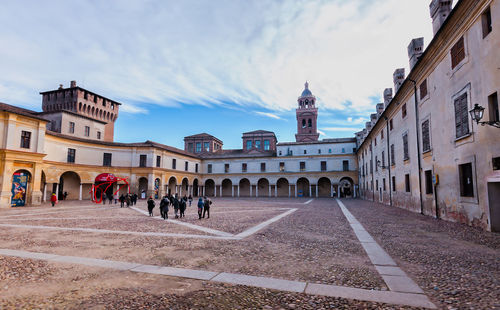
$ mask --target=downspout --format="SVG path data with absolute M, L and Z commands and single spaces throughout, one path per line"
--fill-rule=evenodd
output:
M 374 191 L 375 193 L 374 180 L 373 163 L 373 146 L 371 141 L 370 144 L 370 152 L 371 154 L 370 171 L 372 178 L 372 183 L 371 181 L 372 189 L 372 200 L 375 201 L 375 196 Z
M 422 189 L 421 170 L 422 170 L 421 166 L 420 155 L 420 151 L 419 124 L 418 104 L 417 97 L 417 86 L 416 81 L 415 81 L 411 79 L 407 79 L 414 84 L 414 92 L 415 114 L 415 118 L 417 145 L 417 155 L 418 173 L 419 185 L 420 207 L 420 212 L 423 216 L 424 214 L 423 204 Z
M 387 166 L 389 177 L 389 183 L 388 181 L 389 187 L 390 205 L 392 208 L 392 198 L 391 173 L 390 155 L 390 151 L 389 130 L 389 125 L 388 118 L 385 116 L 384 118 L 386 122 L 387 140 L 387 155 L 388 157 Z

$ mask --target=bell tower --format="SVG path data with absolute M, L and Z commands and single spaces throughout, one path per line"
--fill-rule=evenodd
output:
M 298 107 L 296 110 L 297 127 L 296 142 L 309 142 L 318 141 L 319 135 L 317 131 L 317 121 L 318 111 L 316 107 L 315 108 L 316 98 L 309 89 L 309 85 L 307 81 L 305 84 L 305 88 L 301 95 L 298 99 Z

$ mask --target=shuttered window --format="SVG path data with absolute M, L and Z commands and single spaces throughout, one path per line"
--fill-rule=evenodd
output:
M 391 144 L 390 151 L 391 165 L 395 165 L 395 159 L 394 144 Z
M 463 35 L 455 44 L 451 49 L 451 53 L 452 69 L 454 69 L 465 57 L 465 53 L 464 40 Z
M 456 138 L 459 138 L 469 134 L 468 118 L 468 114 L 467 93 L 465 93 L 459 97 L 454 101 L 455 111 L 456 136 Z
M 422 124 L 422 140 L 423 152 L 425 152 L 430 151 L 431 147 L 430 142 L 430 131 L 429 126 L 430 121 L 429 120 L 425 120 Z
M 427 86 L 427 80 L 425 79 L 420 85 L 420 99 L 424 98 L 427 94 L 428 93 Z
M 408 134 L 406 133 L 404 134 L 403 135 L 403 151 L 404 155 L 403 159 L 406 160 L 410 159 L 409 158 L 408 138 Z

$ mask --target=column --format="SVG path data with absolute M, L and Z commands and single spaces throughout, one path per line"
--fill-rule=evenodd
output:
M 240 187 L 238 183 L 237 188 L 237 197 L 240 197 Z
M 269 183 L 269 192 L 268 197 L 271 197 L 271 186 Z
M 201 186 L 202 197 L 203 196 L 205 196 L 205 186 Z
M 234 196 L 234 185 L 231 185 L 232 190 L 231 195 L 233 198 Z
M 331 195 L 332 199 L 334 196 L 334 186 L 335 185 L 331 184 Z
M 340 191 L 340 187 L 339 185 L 337 192 L 338 198 L 341 198 Z
M 56 192 L 55 193 L 57 198 L 59 198 L 59 183 L 56 183 Z
M 220 186 L 220 197 L 224 196 L 222 194 L 222 183 Z
M 288 193 L 288 197 L 291 197 L 291 186 L 289 183 Z
M 297 184 L 294 185 L 295 191 L 295 197 L 297 197 Z
M 79 189 L 79 200 L 82 200 L 82 184 L 80 184 Z
M 309 189 L 309 197 L 312 197 L 312 184 L 310 184 Z
M 318 196 L 318 191 L 319 193 L 318 185 L 317 183 L 316 186 L 316 199 Z
M 47 183 L 44 184 L 43 193 L 43 202 L 46 202 L 46 193 Z
M 275 186 L 275 197 L 277 197 L 277 183 Z
M 217 194 L 217 186 L 218 185 L 214 184 L 214 197 L 217 197 L 216 192 Z
M 258 183 L 256 186 L 256 197 L 258 197 Z
M 250 197 L 252 197 L 252 196 L 253 192 L 252 194 L 253 190 L 253 186 L 250 182 Z

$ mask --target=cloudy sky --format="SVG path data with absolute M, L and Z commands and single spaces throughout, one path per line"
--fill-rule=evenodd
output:
M 36 110 L 41 110 L 40 91 L 55 89 L 61 84 L 68 88 L 70 80 L 76 80 L 78 85 L 123 103 L 115 130 L 115 141 L 132 142 L 152 140 L 183 148 L 182 137 L 201 132 L 208 132 L 223 140 L 225 148 L 239 148 L 242 132 L 259 129 L 275 131 L 280 142 L 293 141 L 296 128 L 295 113 L 296 101 L 307 79 L 318 102 L 320 138 L 351 136 L 360 129 L 381 100 L 383 89 L 392 86 L 392 74 L 395 68 L 408 66 L 407 47 L 411 39 L 424 36 L 426 46 L 433 36 L 427 0 L 377 0 L 281 1 L 275 0 L 137 1 L 115 0 L 43 1 L 3 0 L 0 9 L 0 101 Z

